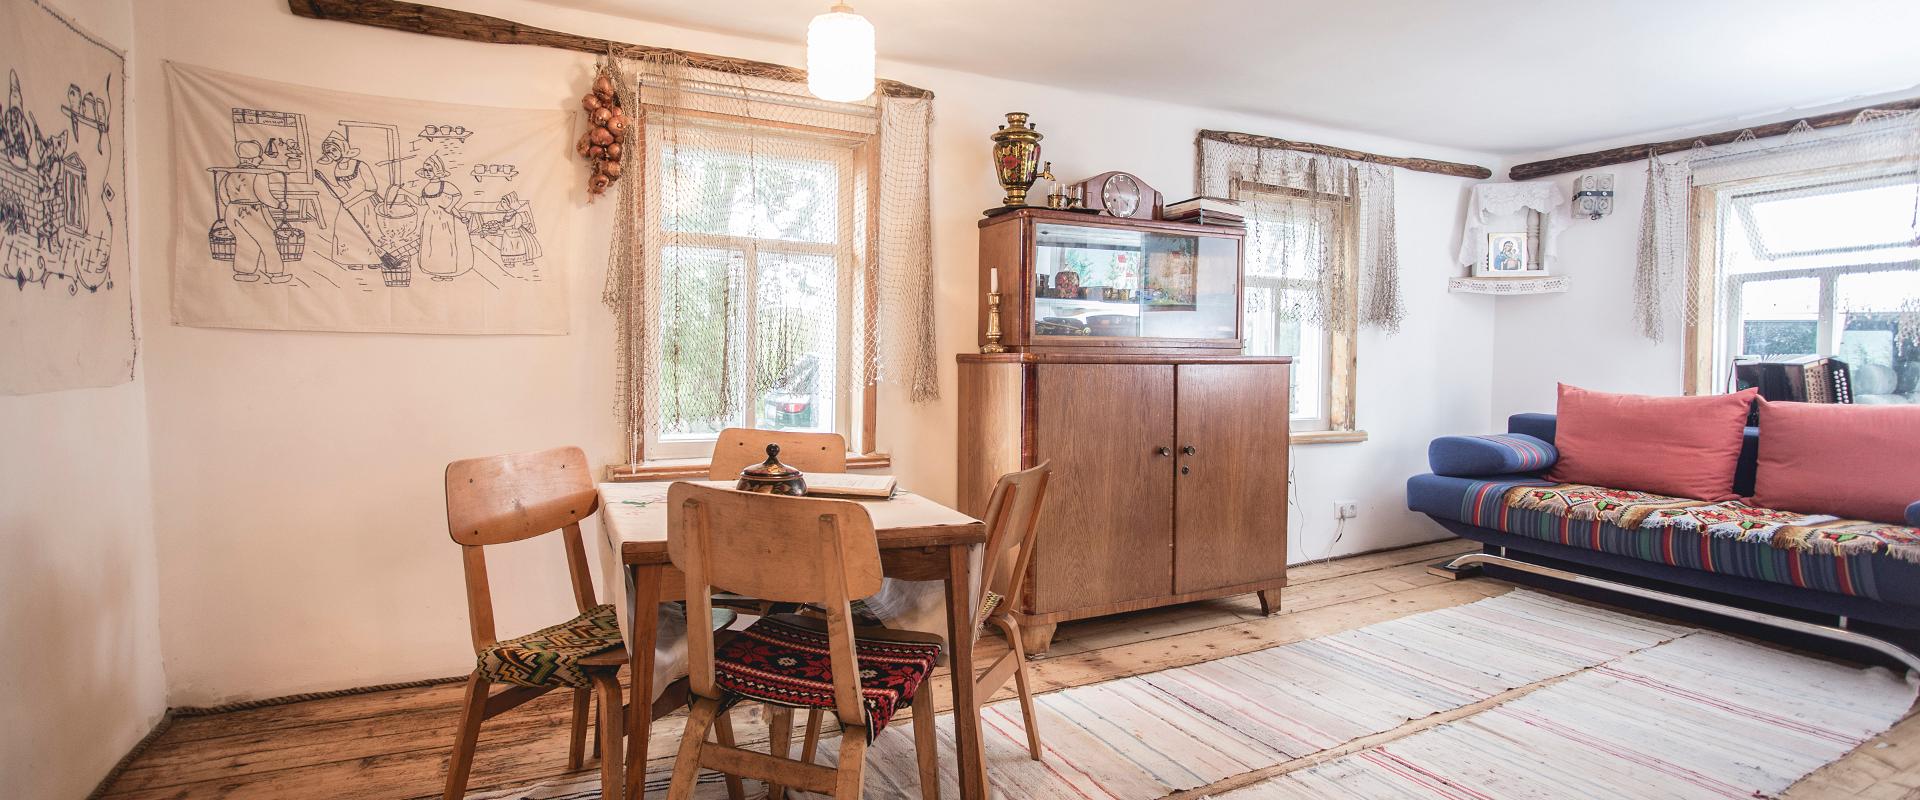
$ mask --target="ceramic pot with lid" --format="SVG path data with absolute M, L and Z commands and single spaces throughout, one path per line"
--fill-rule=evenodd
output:
M 784 464 L 778 460 L 779 444 L 769 444 L 766 449 L 767 458 L 764 462 L 743 469 L 736 485 L 736 490 L 776 495 L 797 496 L 806 496 L 806 485 L 802 471 Z

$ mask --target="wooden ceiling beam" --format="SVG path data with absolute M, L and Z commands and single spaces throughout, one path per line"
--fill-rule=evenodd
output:
M 1229 131 L 1201 130 L 1197 138 L 1247 146 L 1285 149 L 1308 153 L 1381 164 L 1417 171 L 1474 179 L 1487 179 L 1493 175 L 1490 169 L 1477 165 L 1431 159 L 1389 156 L 1312 143 L 1287 140 L 1267 136 Z
M 1766 138 L 1790 133 L 1802 120 L 1815 129 L 1851 124 L 1861 112 L 1870 110 L 1903 111 L 1920 109 L 1920 98 L 1905 100 L 1855 108 L 1801 119 L 1787 120 L 1763 125 L 1665 141 L 1639 144 L 1521 164 L 1510 168 L 1509 178 L 1517 182 L 1555 175 L 1642 160 L 1656 155 L 1690 149 L 1698 145 L 1714 146 L 1731 143 L 1748 134 L 1755 138 Z
M 338 21 L 418 34 L 485 43 L 539 46 L 602 55 L 614 53 L 630 57 L 669 56 L 684 58 L 689 66 L 786 81 L 805 83 L 805 70 L 771 63 L 643 45 L 637 45 L 544 29 L 486 15 L 397 0 L 288 0 L 288 7 L 294 15 L 313 19 Z M 932 98 L 932 91 L 891 80 L 878 80 L 878 91 L 888 96 Z

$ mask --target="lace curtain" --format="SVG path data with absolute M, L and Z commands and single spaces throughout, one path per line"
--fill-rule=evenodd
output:
M 1284 315 L 1335 331 L 1357 323 L 1396 333 L 1406 313 L 1401 295 L 1395 222 L 1393 167 L 1290 150 L 1201 139 L 1198 143 L 1200 195 L 1238 199 L 1249 205 L 1246 216 L 1268 221 L 1250 228 L 1247 245 L 1249 263 L 1261 258 L 1269 270 L 1290 278 L 1280 290 L 1280 310 Z M 1357 235 L 1340 224 L 1329 224 L 1327 204 L 1300 199 L 1336 198 L 1351 207 L 1343 219 L 1358 224 Z M 1357 284 L 1358 302 L 1346 293 Z M 1334 279 L 1346 275 L 1356 276 L 1358 282 Z
M 1912 199 L 1900 202 L 1913 208 L 1904 221 L 1906 240 L 1920 247 L 1920 113 L 1865 111 L 1843 129 L 1814 130 L 1803 121 L 1785 136 L 1758 139 L 1748 134 L 1729 144 L 1694 148 L 1648 158 L 1648 177 L 1635 270 L 1634 322 L 1643 336 L 1657 342 L 1665 339 L 1667 320 L 1678 317 L 1688 330 L 1701 322 L 1700 315 L 1722 313 L 1737 275 L 1719 264 L 1702 264 L 1699 268 L 1719 270 L 1705 279 L 1718 281 L 1714 295 L 1721 299 L 1717 308 L 1688 302 L 1687 279 L 1697 241 L 1693 237 L 1696 216 L 1716 209 L 1694 209 L 1695 188 L 1737 186 L 1740 194 L 1752 196 L 1804 188 L 1814 176 L 1829 175 L 1836 181 L 1876 180 Z M 1718 252 L 1748 245 L 1744 237 L 1729 239 L 1724 226 L 1715 226 L 1723 233 Z M 1910 340 L 1920 336 L 1920 331 L 1909 321 L 1902 332 Z M 1920 317 L 1920 310 L 1909 307 L 1905 319 Z M 1812 251 L 1808 256 L 1839 255 Z
M 1487 257 L 1488 233 L 1499 232 L 1489 228 L 1495 222 L 1525 212 L 1531 262 L 1551 267 L 1557 258 L 1557 237 L 1572 221 L 1565 189 L 1557 181 L 1533 181 L 1529 182 L 1476 184 L 1472 190 L 1458 258 L 1460 264 L 1470 266 L 1482 263 Z
M 830 395 L 856 396 L 860 388 L 884 379 L 902 382 L 915 403 L 938 399 L 933 320 L 928 172 L 932 98 L 879 95 L 858 104 L 834 103 L 812 98 L 801 83 L 689 65 L 682 54 L 653 52 L 633 59 L 614 54 L 606 63 L 636 128 L 622 154 L 616 218 L 603 301 L 615 315 L 618 371 L 616 410 L 627 433 L 629 462 L 638 462 L 648 434 L 707 434 L 740 418 L 742 408 L 773 392 L 803 387 Z

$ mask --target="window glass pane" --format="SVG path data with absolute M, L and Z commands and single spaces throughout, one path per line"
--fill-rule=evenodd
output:
M 1751 211 L 1762 248 L 1774 257 L 1844 249 L 1856 249 L 1914 244 L 1915 185 L 1909 181 L 1897 184 L 1854 188 L 1837 187 L 1831 192 L 1798 191 L 1781 194 L 1779 199 L 1754 199 Z
M 1889 272 L 1838 276 L 1838 358 L 1849 365 L 1856 403 L 1920 403 L 1920 350 L 1913 342 L 1915 314 L 1920 311 L 1920 272 Z
M 1279 289 L 1271 283 L 1260 285 L 1250 282 L 1245 291 L 1245 328 L 1247 335 L 1245 355 L 1291 355 L 1295 359 L 1290 370 L 1290 418 L 1297 420 L 1315 420 L 1321 418 L 1325 398 L 1326 344 L 1320 327 L 1283 316 L 1278 310 Z
M 663 228 L 671 231 L 831 244 L 837 238 L 840 182 L 835 161 L 691 147 L 664 148 L 660 186 Z
M 727 402 L 735 384 L 733 365 L 738 364 L 737 336 L 730 330 L 728 297 L 744 262 L 741 252 L 724 249 L 671 246 L 663 249 L 660 321 L 662 337 L 658 398 L 660 439 L 710 438 L 726 427 L 743 424 L 738 405 Z
M 1818 349 L 1819 302 L 1820 292 L 1818 278 L 1746 282 L 1741 288 L 1740 317 L 1738 321 L 1736 353 L 1740 355 L 1763 356 L 1813 355 Z
M 838 304 L 834 260 L 829 256 L 784 254 L 762 251 L 758 258 L 756 346 L 756 426 L 765 429 L 833 431 L 835 425 L 838 378 Z

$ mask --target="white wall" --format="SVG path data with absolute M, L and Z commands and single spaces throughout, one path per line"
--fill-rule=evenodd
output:
M 133 381 L 113 387 L 0 398 L 0 584 L 5 593 L 0 624 L 0 770 L 9 796 L 30 798 L 83 797 L 124 753 L 150 730 L 167 706 L 162 668 L 149 458 L 144 357 Z M 130 0 L 62 0 L 55 6 L 95 33 L 123 48 L 133 39 Z M 120 276 L 136 287 L 163 273 L 163 263 L 136 259 L 131 274 Z M 127 131 L 131 157 L 136 160 L 154 151 L 139 146 L 137 125 Z M 139 237 L 145 228 L 136 217 L 131 235 Z M 137 87 L 144 74 L 131 69 L 130 79 Z
M 1641 336 L 1633 319 L 1633 280 L 1646 182 L 1645 160 L 1600 169 L 1616 174 L 1615 211 L 1598 221 L 1577 218 L 1559 237 L 1555 273 L 1571 276 L 1571 290 L 1563 294 L 1498 297 L 1492 366 L 1492 414 L 1487 431 L 1504 431 L 1507 415 L 1523 412 L 1554 412 L 1558 381 L 1602 391 L 1673 395 L 1683 391 L 1683 333 L 1677 312 L 1669 315 L 1666 340 L 1657 343 Z M 1551 177 L 1571 190 L 1573 175 Z
M 166 660 L 174 704 L 195 704 L 460 673 L 471 663 L 458 556 L 445 534 L 440 475 L 446 462 L 463 457 L 574 442 L 600 464 L 620 457 L 611 407 L 612 323 L 598 302 L 612 204 L 579 205 L 571 241 L 548 244 L 572 266 L 573 335 L 563 337 L 401 336 L 194 329 L 169 324 L 167 284 L 150 280 L 143 291 Z M 1237 129 L 1364 149 L 1492 163 L 1485 157 L 1289 122 L 1071 91 L 942 70 L 882 63 L 882 74 L 934 90 L 934 226 L 943 400 L 912 407 L 893 386 L 883 390 L 880 437 L 904 482 L 938 499 L 952 499 L 955 470 L 954 354 L 974 348 L 976 220 L 1000 195 L 989 168 L 987 137 L 1006 110 L 1031 111 L 1046 136 L 1046 156 L 1065 177 L 1126 168 L 1175 199 L 1190 193 L 1197 128 Z M 1491 413 L 1493 301 L 1445 293 L 1467 180 L 1402 172 L 1397 213 L 1410 316 L 1402 334 L 1362 336 L 1359 416 L 1371 442 L 1296 447 L 1295 464 L 1304 515 L 1295 518 L 1290 558 L 1326 556 L 1333 500 L 1358 500 L 1362 508 L 1334 555 L 1439 538 L 1440 528 L 1404 511 L 1402 480 L 1424 468 L 1424 447 L 1434 434 L 1479 429 Z M 329 88 L 513 107 L 571 109 L 592 68 L 590 57 L 546 49 L 466 43 L 291 17 L 280 0 L 163 1 L 139 4 L 136 55 L 143 74 L 158 75 L 163 58 Z M 538 25 L 624 40 L 796 64 L 804 61 L 798 41 L 775 43 L 645 24 L 511 0 L 469 0 L 448 4 Z M 502 631 L 522 630 L 567 613 L 558 544 L 535 540 L 493 560 Z M 147 221 L 138 247 L 147 264 L 167 263 L 170 165 L 159 155 L 144 160 L 137 204 Z M 158 78 L 139 87 L 145 129 L 168 129 L 163 86 Z

